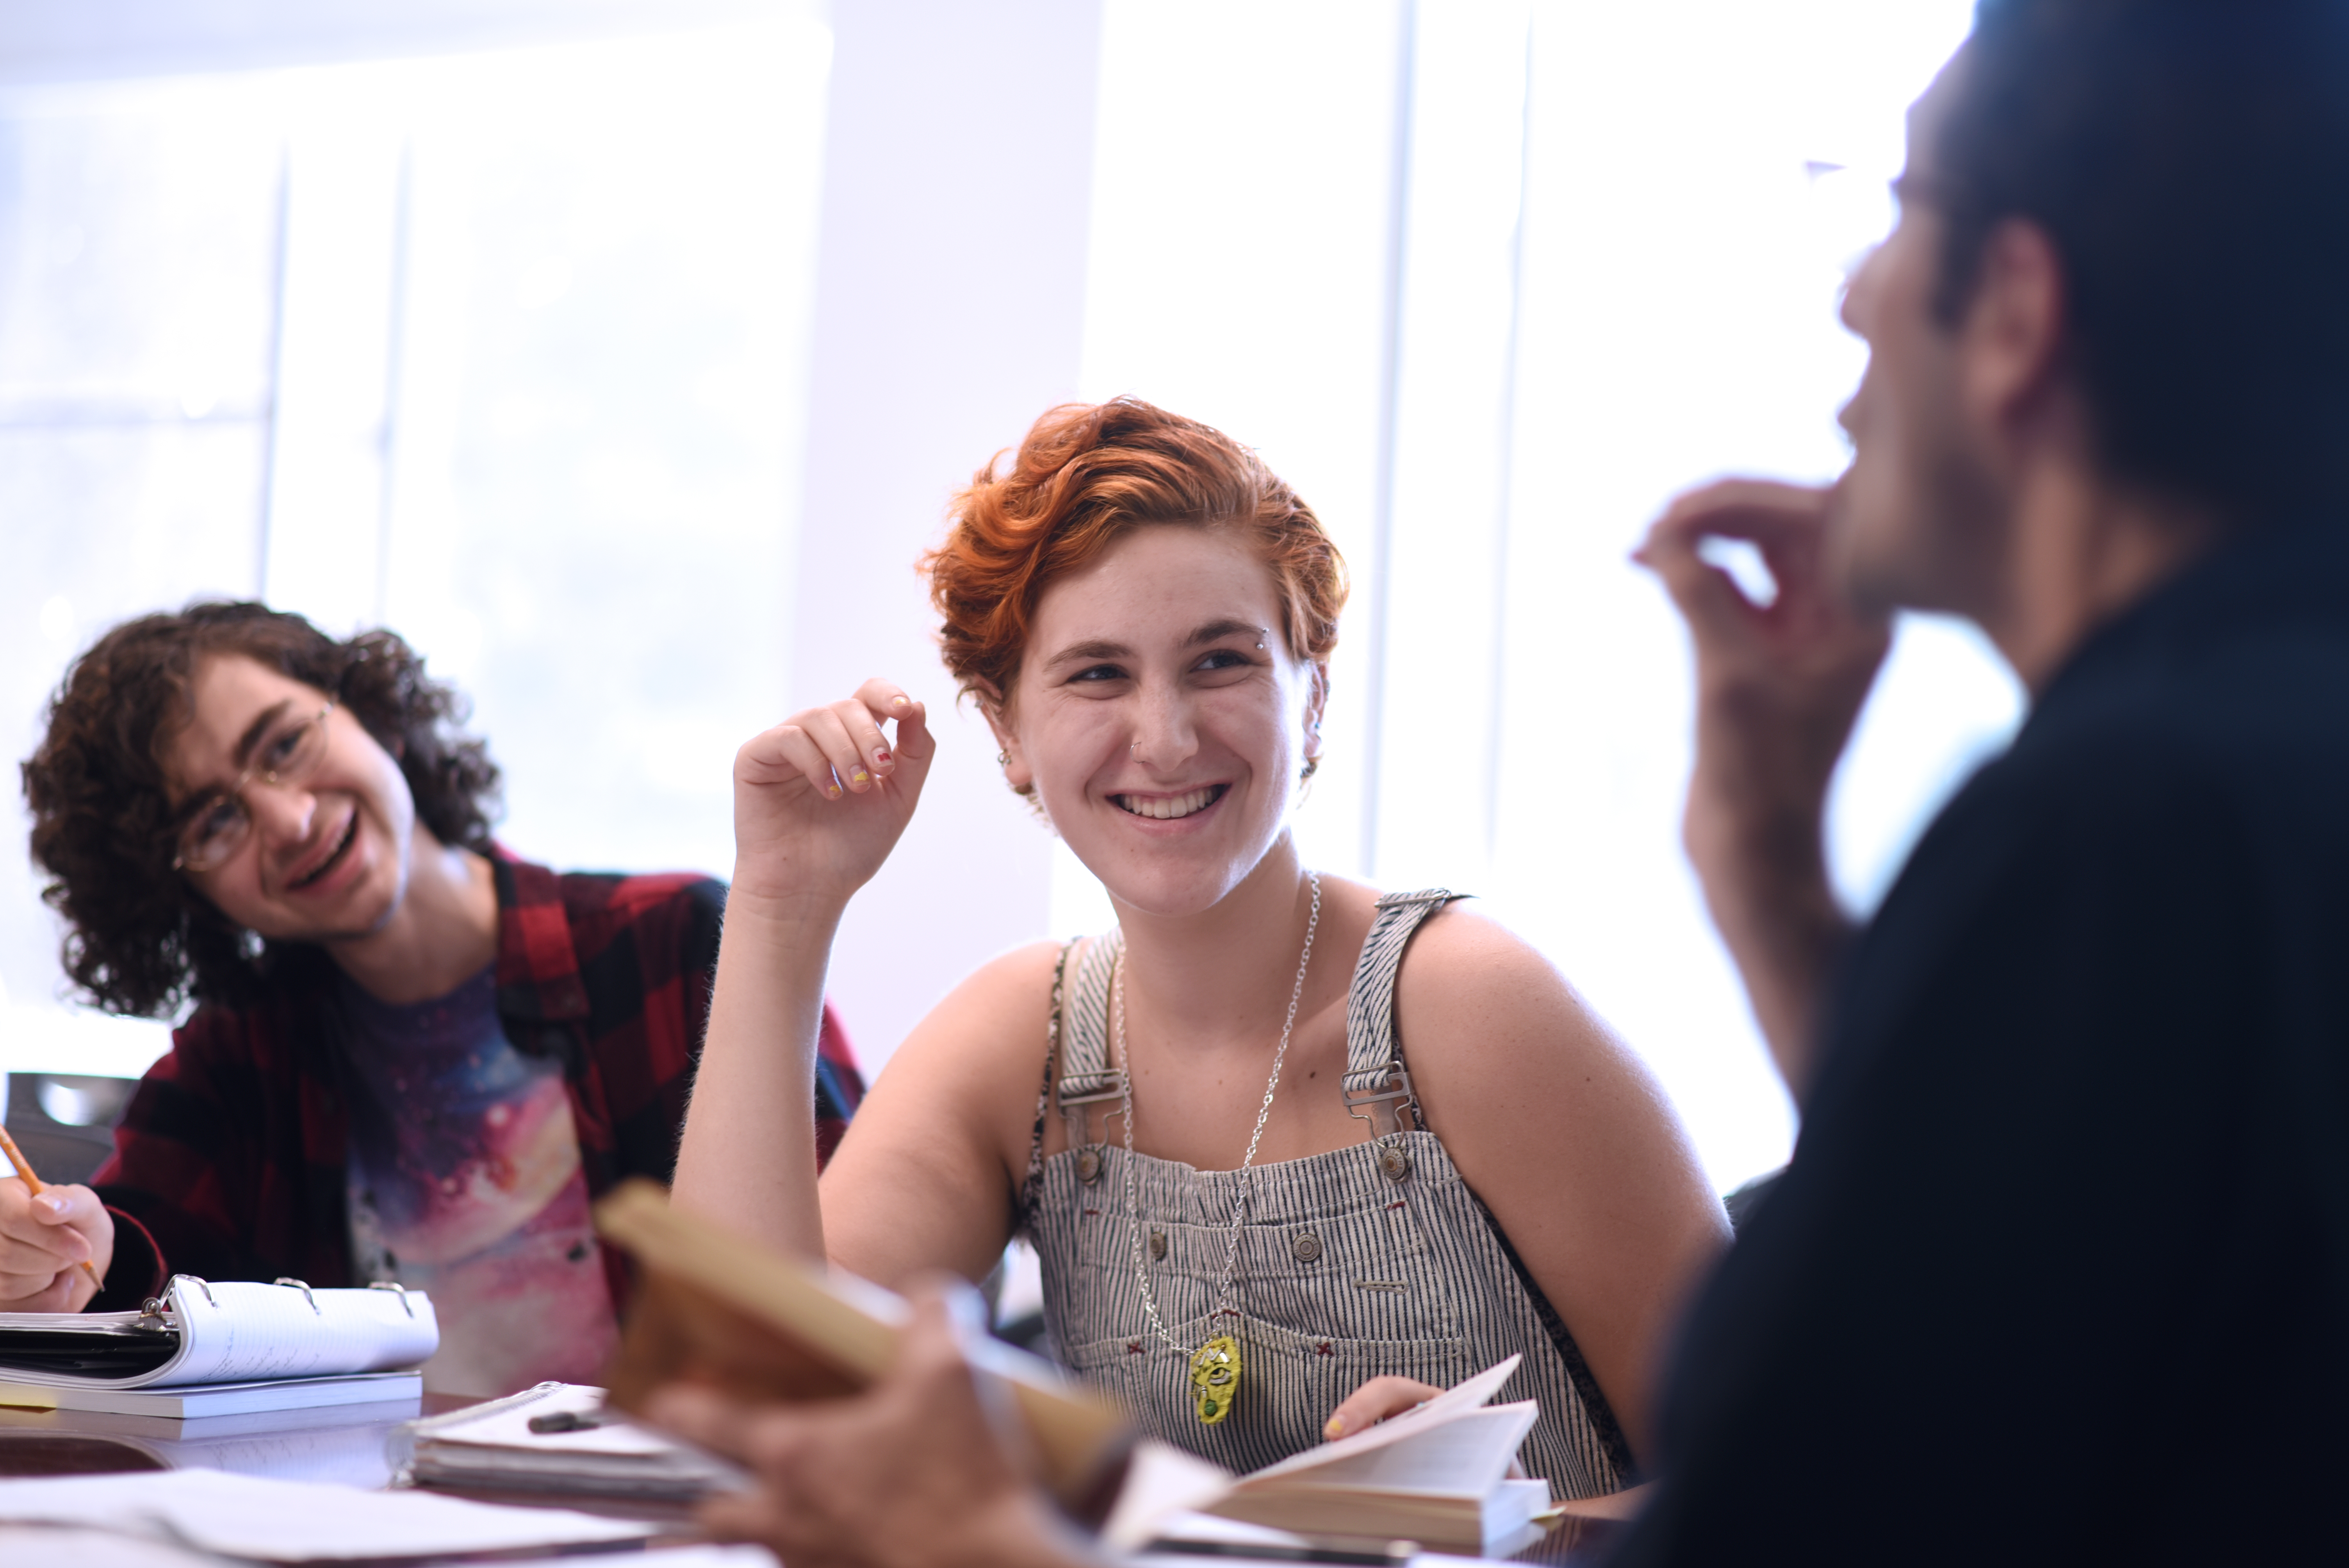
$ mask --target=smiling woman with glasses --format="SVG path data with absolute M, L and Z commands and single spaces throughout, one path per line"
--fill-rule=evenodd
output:
M 307 779 L 326 752 L 327 721 L 336 704 L 331 699 L 309 718 L 269 731 L 253 749 L 254 759 L 227 789 L 198 798 L 187 810 L 178 834 L 173 869 L 196 872 L 214 871 L 234 857 L 250 837 L 254 820 L 243 795 L 255 780 L 273 788 L 296 788 Z

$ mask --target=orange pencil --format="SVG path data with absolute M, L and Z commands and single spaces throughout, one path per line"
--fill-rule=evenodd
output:
M 12 1137 L 0 1125 L 0 1152 L 4 1152 L 18 1176 L 26 1185 L 31 1195 L 37 1196 L 47 1190 Z M 83 1259 L 78 1264 L 90 1277 L 95 1284 L 103 1284 L 90 1262 Z

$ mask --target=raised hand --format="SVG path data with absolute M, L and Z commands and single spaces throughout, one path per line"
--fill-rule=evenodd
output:
M 924 706 L 890 682 L 868 679 L 852 697 L 802 711 L 748 741 L 738 752 L 734 770 L 737 857 L 733 897 L 833 905 L 843 904 L 883 863 L 910 819 L 935 752 L 935 739 L 926 727 Z M 894 746 L 882 727 L 895 724 Z
M 1694 648 L 1697 690 L 1696 758 L 1684 817 L 1685 845 L 1784 1076 L 1798 1097 L 1808 1083 L 1816 1016 L 1829 971 L 1851 928 L 1827 881 L 1822 818 L 1832 775 L 1890 642 L 1888 620 L 1853 610 L 1826 570 L 1826 539 L 1832 490 L 1735 479 L 1691 491 L 1672 502 L 1634 556 L 1661 578 L 1689 626 Z M 1744 539 L 1758 548 L 1777 585 L 1775 599 L 1760 605 L 1699 552 L 1707 538 Z
M 0 1178 L 0 1312 L 78 1312 L 87 1305 L 99 1288 L 89 1272 L 79 1266 L 86 1260 L 102 1279 L 110 1262 L 114 1231 L 112 1220 L 96 1193 L 86 1186 L 49 1186 L 37 1197 L 30 1194 L 22 1180 Z

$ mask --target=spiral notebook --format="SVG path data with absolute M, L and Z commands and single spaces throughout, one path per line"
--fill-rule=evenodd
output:
M 425 1294 L 390 1288 L 315 1289 L 298 1283 L 212 1282 L 181 1274 L 143 1311 L 104 1314 L 0 1314 L 0 1405 L 186 1418 L 328 1406 L 405 1404 L 412 1409 L 421 1394 L 420 1365 L 439 1347 L 439 1331 L 431 1303 Z

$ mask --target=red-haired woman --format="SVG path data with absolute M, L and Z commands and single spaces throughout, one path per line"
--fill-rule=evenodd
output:
M 983 470 L 957 500 L 949 539 L 926 562 L 949 667 L 994 727 L 1004 773 L 1110 891 L 1120 925 L 1094 940 L 1020 948 L 976 971 L 911 1034 L 818 1183 L 805 1108 L 828 950 L 847 900 L 883 863 L 914 810 L 934 747 L 920 705 L 883 679 L 754 738 L 735 763 L 738 859 L 706 1048 L 675 1179 L 678 1202 L 893 1286 L 928 1268 L 984 1276 L 1016 1231 L 1041 1255 L 1048 1328 L 1063 1361 L 1128 1404 L 1144 1429 L 1237 1470 L 1274 1461 L 1516 1352 L 1525 1357 L 1502 1397 L 1541 1402 L 1523 1460 L 1566 1497 L 1616 1491 L 1643 1446 L 1652 1373 L 1681 1292 L 1727 1239 L 1727 1223 L 1662 1093 L 1546 960 L 1443 892 L 1387 895 L 1301 865 L 1288 819 L 1319 759 L 1329 661 L 1346 591 L 1341 561 L 1311 511 L 1249 451 L 1207 427 L 1129 399 L 1049 412 L 1004 472 Z M 1456 768 L 1433 714 L 1424 766 Z

